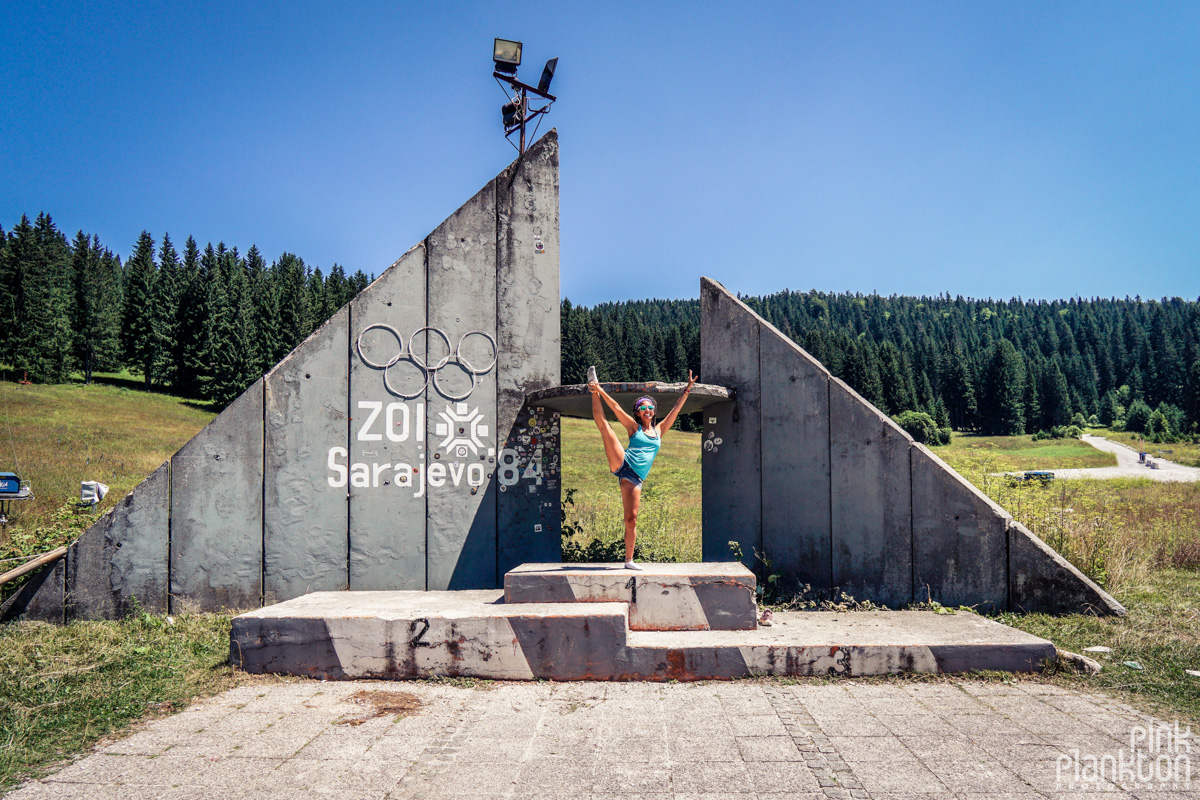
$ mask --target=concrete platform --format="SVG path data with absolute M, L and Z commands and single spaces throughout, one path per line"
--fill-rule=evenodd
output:
M 865 676 L 903 672 L 959 672 L 982 669 L 1033 671 L 1056 652 L 1052 643 L 969 613 L 938 615 L 927 612 L 802 612 L 777 615 L 774 627 L 737 631 L 629 632 L 627 602 L 505 603 L 500 591 L 461 592 L 319 592 L 241 615 L 232 620 L 231 662 L 249 672 L 295 674 L 330 679 L 466 676 L 500 679 L 603 680 L 684 680 L 727 679 L 757 675 L 808 676 L 834 674 Z
M 642 571 L 626 570 L 622 564 L 525 564 L 508 572 L 504 581 L 506 603 L 576 603 L 615 602 L 628 603 L 630 629 L 643 631 L 696 630 L 748 630 L 756 627 L 756 576 L 741 563 L 695 563 L 641 564 Z
M 557 386 L 529 393 L 526 397 L 527 406 L 553 409 L 566 416 L 592 419 L 591 395 L 585 384 Z M 631 409 L 633 403 L 639 397 L 648 395 L 654 398 L 662 417 L 671 408 L 686 387 L 686 383 L 642 382 L 622 383 L 601 382 L 601 387 L 623 407 Z M 733 394 L 727 387 L 697 383 L 693 387 L 681 413 L 690 413 L 701 410 L 715 403 L 733 400 Z M 605 408 L 606 414 L 612 420 L 612 414 Z

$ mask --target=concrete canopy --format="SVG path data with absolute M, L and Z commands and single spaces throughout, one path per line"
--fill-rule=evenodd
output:
M 686 387 L 686 383 L 640 382 L 630 383 L 612 383 L 602 382 L 601 386 L 618 403 L 632 414 L 632 405 L 641 395 L 654 398 L 660 420 L 668 412 Z M 563 416 L 592 419 L 591 393 L 585 384 L 558 386 L 530 393 L 526 399 L 527 405 L 555 410 Z M 731 393 L 726 387 L 696 383 L 680 413 L 690 413 L 702 410 L 715 403 L 732 399 Z M 611 419 L 613 414 L 605 407 L 606 415 Z

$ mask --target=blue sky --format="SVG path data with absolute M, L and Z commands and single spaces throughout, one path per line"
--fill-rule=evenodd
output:
M 9 229 L 22 213 L 50 212 L 69 235 L 83 228 L 126 257 L 141 230 L 260 249 L 269 260 L 291 250 L 313 265 L 378 273 L 470 196 L 516 155 L 500 131 L 501 92 L 489 75 L 492 36 L 524 41 L 522 77 L 534 83 L 546 58 L 561 58 L 552 90 L 561 97 L 548 118 L 561 134 L 562 291 L 575 302 L 696 296 L 701 273 L 749 295 L 782 289 L 1039 298 L 1086 296 L 1200 297 L 1200 5 L 1181 3 L 558 3 L 8 3 L 1 5 L 0 224 Z

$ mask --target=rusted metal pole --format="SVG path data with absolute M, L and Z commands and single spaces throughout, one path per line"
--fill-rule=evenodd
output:
M 66 555 L 68 550 L 68 546 L 63 546 L 52 551 L 46 553 L 18 567 L 0 575 L 0 585 L 34 570 L 44 565 L 52 562 Z
M 521 104 L 520 115 L 521 113 L 520 124 L 520 143 L 519 154 L 523 156 L 526 149 L 526 118 L 528 105 L 527 104 L 527 96 L 525 88 L 523 86 L 520 91 Z

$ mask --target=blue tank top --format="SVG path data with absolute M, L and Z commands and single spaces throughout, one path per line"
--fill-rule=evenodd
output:
M 625 452 L 625 461 L 642 480 L 646 479 L 655 458 L 661 446 L 661 438 L 648 436 L 640 426 L 630 438 L 628 447 Z

